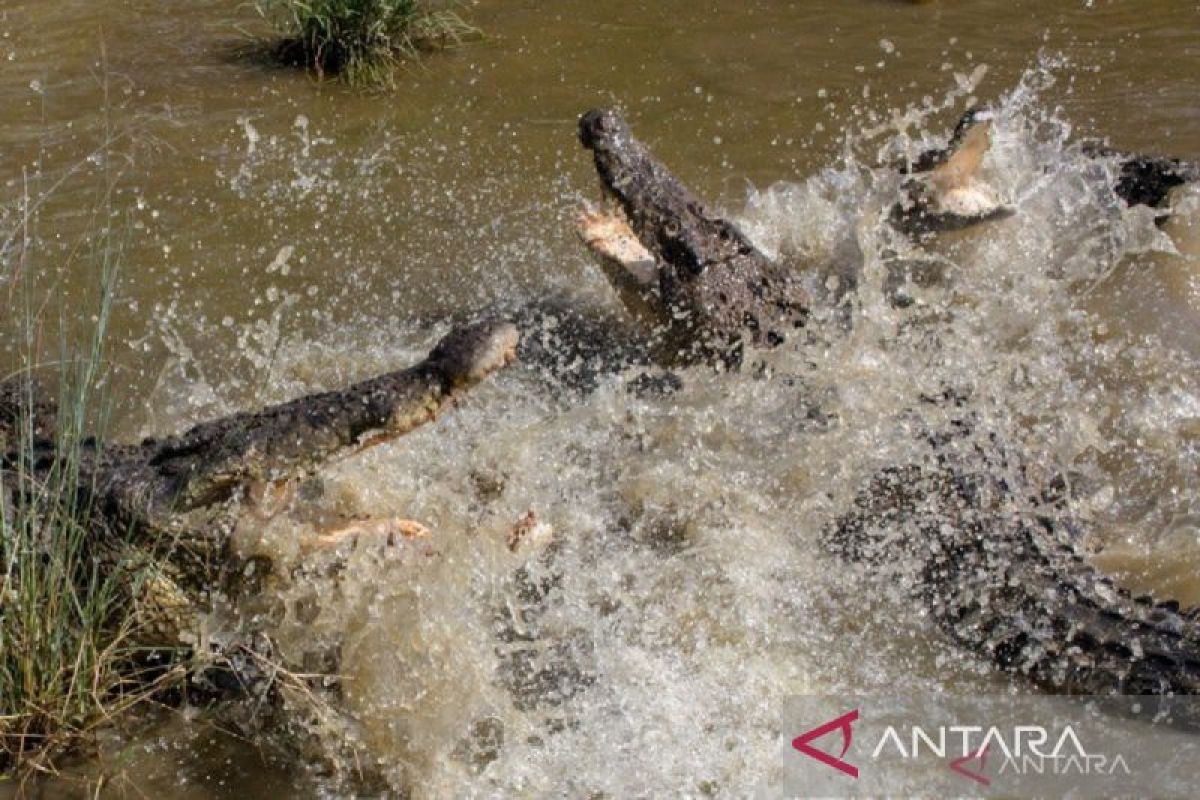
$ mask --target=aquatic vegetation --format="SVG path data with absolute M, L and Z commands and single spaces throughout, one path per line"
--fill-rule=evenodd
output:
M 136 644 L 139 622 L 128 597 L 149 576 L 147 566 L 120 561 L 102 568 L 96 553 L 92 508 L 78 487 L 85 450 L 84 424 L 104 416 L 105 338 L 112 301 L 118 251 L 106 231 L 96 252 L 100 276 L 100 298 L 90 339 L 78 353 L 61 346 L 57 407 L 37 376 L 46 360 L 37 344 L 51 324 L 31 285 L 30 248 L 19 237 L 0 262 L 0 275 L 12 279 L 6 301 L 21 341 L 18 371 L 0 377 L 0 584 L 0 776 L 47 770 L 54 756 L 117 715 L 175 685 L 184 677 L 183 667 L 175 666 L 170 651 L 149 652 Z M 36 470 L 35 463 L 52 443 L 59 456 L 50 470 Z
M 0 384 L 0 436 L 17 444 L 2 462 L 4 512 L 0 553 L 7 567 L 0 581 L 0 633 L 3 704 L 4 744 L 14 765 L 21 761 L 31 740 L 38 753 L 87 731 L 115 711 L 152 697 L 191 674 L 204 696 L 255 696 L 257 710 L 279 690 L 296 689 L 306 699 L 304 678 L 287 669 L 266 640 L 246 641 L 236 619 L 231 630 L 206 627 L 216 617 L 208 593 L 218 587 L 232 529 L 212 519 L 192 528 L 186 513 L 219 505 L 259 475 L 290 476 L 331 457 L 407 433 L 457 402 L 462 393 L 514 359 L 519 335 L 512 324 L 488 321 L 462 326 L 443 337 L 421 364 L 362 381 L 343 391 L 310 395 L 261 410 L 200 423 L 180 435 L 103 448 L 82 432 L 93 424 L 96 389 L 103 372 L 103 339 L 111 304 L 111 284 L 107 285 L 91 348 L 66 371 L 62 411 L 24 371 Z
M 257 0 L 256 9 L 285 37 L 273 47 L 273 54 L 278 60 L 312 69 L 318 76 L 339 75 L 355 85 L 392 86 L 400 65 L 417 58 L 425 51 L 458 45 L 480 32 L 451 9 L 433 7 L 429 0 Z
M 138 623 L 127 602 L 129 583 L 143 580 L 142 571 L 134 567 L 102 571 L 92 556 L 87 510 L 74 487 L 78 469 L 79 440 L 73 419 L 58 436 L 59 447 L 71 455 L 44 482 L 32 483 L 28 460 L 35 453 L 29 415 L 21 411 L 14 469 L 0 476 L 6 493 L 15 485 L 28 499 L 0 512 L 0 772 L 44 767 L 53 754 L 115 715 L 150 697 L 183 675 L 169 666 L 169 659 L 147 659 L 135 643 Z M 89 392 L 81 387 L 68 390 L 74 397 L 68 420 L 89 403 Z

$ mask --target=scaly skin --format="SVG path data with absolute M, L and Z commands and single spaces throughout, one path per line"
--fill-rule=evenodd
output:
M 1024 484 L 1025 463 L 991 443 L 970 445 L 970 424 L 961 423 L 953 436 L 935 438 L 927 463 L 883 470 L 857 495 L 852 508 L 824 534 L 826 548 L 850 560 L 883 569 L 903 565 L 914 581 L 916 592 L 940 627 L 962 646 L 985 655 L 1002 668 L 1024 674 L 1046 689 L 1071 693 L 1200 694 L 1200 614 L 1180 611 L 1177 604 L 1132 597 L 1091 566 L 1081 554 L 1070 521 Z M 807 307 L 790 294 L 790 283 L 730 223 L 710 215 L 686 188 L 647 153 L 613 112 L 592 111 L 580 120 L 583 144 L 593 151 L 604 190 L 618 199 L 634 234 L 658 258 L 662 298 L 688 312 L 689 325 L 681 332 L 702 342 L 709 327 L 722 337 L 735 338 L 738 325 L 753 320 L 750 333 L 757 344 L 773 343 L 759 334 Z M 588 241 L 599 256 L 612 260 L 617 249 Z M 1175 175 L 1178 165 L 1171 162 L 1154 174 Z M 722 276 L 706 286 L 705 275 Z M 737 291 L 723 291 L 731 280 Z M 1150 186 L 1135 195 L 1152 194 Z
M 80 491 L 86 500 L 80 507 L 92 509 L 97 557 L 111 568 L 147 576 L 131 600 L 140 616 L 138 630 L 147 646 L 178 646 L 181 641 L 194 642 L 202 613 L 208 610 L 208 593 L 220 586 L 232 520 L 221 518 L 221 505 L 236 498 L 241 489 L 256 483 L 282 481 L 313 470 L 330 460 L 401 435 L 435 418 L 464 392 L 514 359 L 519 336 L 514 326 L 500 322 L 484 322 L 451 331 L 418 365 L 359 383 L 343 390 L 311 395 L 251 413 L 242 413 L 198 425 L 181 434 L 134 445 L 100 447 L 88 442 L 80 458 Z M 52 469 L 55 455 L 51 442 L 35 442 L 37 471 Z
M 23 433 L 31 435 L 35 441 L 48 442 L 54 438 L 57 418 L 57 401 L 37 378 L 22 372 L 0 381 L 0 456 L 21 440 Z
M 736 363 L 740 360 L 740 343 L 747 341 L 756 346 L 776 346 L 803 326 L 811 300 L 791 271 L 768 260 L 734 224 L 714 214 L 635 139 L 623 119 L 613 110 L 592 110 L 580 119 L 580 140 L 592 153 L 605 192 L 618 201 L 637 240 L 658 259 L 658 300 L 661 304 L 661 317 L 668 320 L 668 336 L 683 349 L 708 359 Z
M 1131 596 L 1090 565 L 1078 549 L 1078 539 L 1067 520 L 1035 496 L 1021 496 L 1011 461 L 1001 464 L 980 454 L 968 459 L 936 458 L 933 464 L 884 469 L 857 495 L 852 508 L 826 532 L 826 547 L 846 558 L 879 566 L 893 564 L 915 578 L 914 591 L 924 602 L 936 623 L 963 647 L 988 657 L 1005 669 L 1023 674 L 1045 689 L 1072 694 L 1200 694 L 1200 622 L 1195 611 L 1181 612 L 1177 604 Z
M 96 481 L 96 494 L 108 518 L 156 533 L 171 526 L 171 519 L 180 513 L 216 504 L 230 498 L 236 489 L 251 482 L 278 481 L 310 470 L 330 460 L 401 435 L 435 418 L 463 392 L 514 358 L 518 332 L 508 323 L 483 323 L 451 332 L 419 365 L 382 375 L 341 390 L 307 396 L 251 413 L 243 413 L 200 424 L 177 436 L 147 440 L 136 446 L 104 449 L 89 465 Z
M 1200 182 L 1200 165 L 1175 158 L 1120 151 L 1094 142 L 1083 143 L 1083 153 L 1094 158 L 1107 158 L 1118 159 L 1119 171 L 1113 190 L 1128 206 L 1139 205 L 1161 208 L 1165 205 L 1172 190 L 1185 184 Z

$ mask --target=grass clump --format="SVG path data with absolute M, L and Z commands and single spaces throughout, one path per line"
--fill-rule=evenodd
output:
M 9 397 L 19 405 L 9 406 L 11 426 L 0 438 L 7 439 L 8 452 L 0 476 L 0 696 L 0 777 L 46 770 L 54 755 L 129 707 L 151 696 L 164 673 L 156 667 L 154 676 L 146 675 L 142 649 L 136 644 L 138 623 L 129 611 L 130 584 L 141 580 L 135 570 L 97 557 L 97 532 L 88 526 L 93 517 L 79 490 L 80 466 L 85 450 L 77 421 L 84 415 L 91 394 L 80 386 L 64 387 L 61 393 L 72 400 L 56 417 L 60 428 L 50 441 L 42 440 L 31 382 L 18 375 L 8 380 Z M 36 461 L 54 446 L 55 462 L 47 471 Z
M 55 320 L 47 320 L 48 306 L 34 287 L 35 222 L 30 211 L 41 204 L 26 196 L 17 206 L 25 210 L 13 231 L 0 234 L 0 281 L 6 323 L 0 332 L 13 340 L 18 363 L 0 372 L 0 784 L 52 770 L 54 757 L 118 715 L 184 679 L 183 668 L 139 645 L 140 624 L 129 599 L 147 577 L 146 568 L 121 557 L 120 548 L 112 546 L 121 532 L 101 530 L 81 484 L 87 480 L 86 463 L 97 447 L 84 431 L 105 415 L 101 389 L 105 376 L 104 340 L 112 303 L 117 256 L 104 214 L 92 242 L 100 242 L 88 257 L 100 273 L 100 295 L 92 327 L 80 346 L 68 345 L 71 334 L 58 334 L 58 390 L 33 376 L 46 370 L 42 343 Z M 63 308 L 58 328 L 76 329 L 78 308 Z
M 273 49 L 274 56 L 282 62 L 309 67 L 320 77 L 338 74 L 354 85 L 394 86 L 397 70 L 403 63 L 416 59 L 425 51 L 455 46 L 480 33 L 446 5 L 435 6 L 428 0 L 256 0 L 256 8 L 284 37 Z

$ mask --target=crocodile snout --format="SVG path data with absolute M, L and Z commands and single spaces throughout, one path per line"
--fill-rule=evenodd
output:
M 618 137 L 631 135 L 629 127 L 619 114 L 611 109 L 594 109 L 587 112 L 580 118 L 579 127 L 579 135 L 581 143 L 585 148 L 593 150 L 603 147 Z
M 443 338 L 430 353 L 429 361 L 437 365 L 455 386 L 471 385 L 478 382 L 493 372 L 507 365 L 515 359 L 519 336 L 516 326 L 506 321 L 496 320 L 487 320 L 456 329 Z

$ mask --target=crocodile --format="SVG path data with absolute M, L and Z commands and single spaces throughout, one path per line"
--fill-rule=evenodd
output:
M 1080 547 L 1080 523 L 1065 513 L 1061 496 L 1039 488 L 1027 478 L 1028 462 L 986 436 L 975 437 L 967 424 L 953 436 L 953 446 L 943 439 L 924 462 L 882 469 L 855 497 L 850 508 L 823 531 L 824 548 L 849 561 L 885 572 L 900 572 L 940 628 L 966 650 L 985 655 L 1003 669 L 1026 677 L 1045 690 L 1072 694 L 1200 695 L 1200 609 L 1182 610 L 1177 602 L 1132 595 L 1090 565 Z
M 777 346 L 803 328 L 813 299 L 792 271 L 764 256 L 738 227 L 710 210 L 635 139 L 625 121 L 612 110 L 593 110 L 582 117 L 579 133 L 584 146 L 591 150 L 604 192 L 619 204 L 633 237 L 649 252 L 655 263 L 632 276 L 629 283 L 618 287 L 625 296 L 637 297 L 636 308 L 658 318 L 665 357 L 683 362 L 705 360 L 733 365 L 739 363 L 745 346 Z M 582 234 L 598 244 L 610 241 L 593 230 Z M 613 218 L 594 214 L 590 219 L 593 226 Z M 604 253 L 603 259 L 621 258 L 620 254 Z
M 1091 158 L 1115 160 L 1117 168 L 1117 176 L 1112 188 L 1115 194 L 1129 206 L 1144 205 L 1161 212 L 1160 220 L 1169 213 L 1168 207 L 1173 191 L 1190 184 L 1200 183 L 1200 164 L 1177 158 L 1125 151 L 1090 140 L 1082 143 L 1081 150 Z
M 919 154 L 911 166 L 900 170 L 911 174 L 902 187 L 903 199 L 893 206 L 890 215 L 891 224 L 905 234 L 918 239 L 943 231 L 960 229 L 1011 216 L 1014 210 L 1003 203 L 995 190 L 978 176 L 986 153 L 990 150 L 995 111 L 985 106 L 977 106 L 967 110 L 959 120 L 946 147 L 927 150 Z
M 903 199 L 892 208 L 890 220 L 897 229 L 916 238 L 943 231 L 959 229 L 1010 216 L 1014 213 L 978 175 L 984 156 L 990 147 L 996 112 L 987 106 L 976 106 L 967 110 L 958 121 L 945 147 L 928 149 L 918 154 L 911 164 L 895 164 L 896 170 L 913 175 L 902 184 Z M 1156 225 L 1167 228 L 1185 201 L 1200 185 L 1200 164 L 1175 157 L 1125 151 L 1094 140 L 1083 140 L 1078 148 L 1088 158 L 1113 163 L 1116 173 L 1111 189 L 1128 206 L 1147 206 L 1154 210 Z
M 822 539 L 828 553 L 866 565 L 914 564 L 913 591 L 939 627 L 964 648 L 984 655 L 1003 670 L 1026 676 L 1045 690 L 1068 693 L 1200 694 L 1200 613 L 1125 592 L 1088 562 L 1082 549 L 1081 525 L 1016 477 L 1030 471 L 1033 460 L 999 446 L 963 414 L 954 436 L 930 434 L 926 461 L 886 468 L 868 482 L 847 511 L 830 524 Z M 770 332 L 801 329 L 812 306 L 791 291 L 794 282 L 732 223 L 712 213 L 636 139 L 619 113 L 593 109 L 580 119 L 580 141 L 593 155 L 604 193 L 616 202 L 613 210 L 587 213 L 580 219 L 580 235 L 640 317 L 687 321 L 671 333 L 695 336 L 701 353 L 713 352 L 705 343 L 713 333 L 729 346 L 772 347 L 782 340 Z
M 230 542 L 238 504 L 256 487 L 293 481 L 331 461 L 404 434 L 435 419 L 459 401 L 463 393 L 515 359 L 519 337 L 516 327 L 507 322 L 487 320 L 453 329 L 418 364 L 332 391 L 310 395 L 252 412 L 244 412 L 198 424 L 182 433 L 126 445 L 106 445 L 91 437 L 80 444 L 73 475 L 92 538 L 93 557 L 107 569 L 128 571 L 136 644 L 148 649 L 187 649 L 199 642 L 202 623 L 218 591 L 229 584 L 232 562 Z M 19 375 L 0 384 L 0 438 L 10 443 L 0 462 L 4 500 L 8 512 L 27 501 L 37 483 L 46 480 L 59 463 L 52 430 L 54 403 L 29 380 Z M 29 427 L 32 419 L 34 436 L 18 435 L 19 426 Z M 219 662 L 221 653 L 200 655 Z
M 1155 224 L 1168 236 L 1179 254 L 1194 261 L 1200 260 L 1200 164 L 1178 158 L 1123 151 L 1093 142 L 1084 142 L 1082 150 L 1091 157 L 1115 162 L 1117 173 L 1112 191 L 1129 207 L 1146 206 L 1153 210 Z
M 912 236 L 960 228 L 1012 215 L 1013 210 L 1001 202 L 994 190 L 979 179 L 977 173 L 990 144 L 996 112 L 987 106 L 976 106 L 967 110 L 958 121 L 945 147 L 926 150 L 917 155 L 911 165 L 897 165 L 897 169 L 915 176 L 904 184 L 905 200 L 893 208 L 891 218 L 896 227 Z M 1161 227 L 1168 223 L 1186 191 L 1200 185 L 1200 164 L 1179 158 L 1122 150 L 1094 140 L 1084 140 L 1078 147 L 1087 158 L 1113 163 L 1116 173 L 1111 189 L 1128 206 L 1147 206 L 1154 210 L 1156 223 Z

